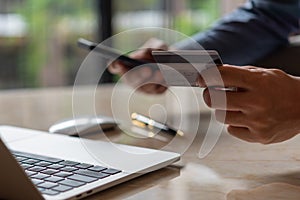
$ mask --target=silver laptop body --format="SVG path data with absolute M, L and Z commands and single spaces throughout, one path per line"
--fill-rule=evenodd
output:
M 180 155 L 176 153 L 124 145 L 113 144 L 124 151 L 140 153 L 141 159 L 134 161 L 116 154 L 116 152 L 108 142 L 94 141 L 61 135 L 51 134 L 45 132 L 15 127 L 7 126 L 0 126 L 0 153 L 1 157 L 0 178 L 0 199 L 79 199 L 103 190 L 141 175 L 145 173 L 159 169 L 179 160 Z M 97 147 L 99 151 L 105 152 L 107 157 L 118 158 L 119 164 L 118 169 L 120 172 L 101 179 L 93 180 L 82 185 L 54 195 L 43 194 L 39 186 L 28 174 L 16 159 L 19 158 L 11 152 L 23 154 L 21 153 L 38 155 L 42 157 L 57 158 L 77 163 L 83 163 L 86 165 L 76 165 L 79 166 L 102 166 L 111 169 L 109 165 L 99 162 L 99 159 L 95 159 L 95 155 L 89 151 L 86 144 Z M 39 168 L 28 168 L 37 170 L 37 174 L 43 173 Z M 75 173 L 74 178 L 81 178 L 82 174 Z M 141 156 L 145 154 L 149 155 L 153 153 L 153 156 Z M 132 168 L 124 170 L 127 166 L 132 166 Z M 72 167 L 67 166 L 68 169 L 72 169 Z M 43 183 L 43 187 L 48 185 Z M 87 171 L 83 168 L 82 172 Z M 49 179 L 53 176 L 56 174 L 52 174 Z M 66 188 L 64 184 L 62 188 Z

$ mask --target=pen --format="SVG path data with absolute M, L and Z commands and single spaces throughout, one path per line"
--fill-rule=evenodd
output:
M 182 136 L 185 134 L 180 130 L 176 130 L 162 123 L 158 122 L 143 115 L 136 113 L 132 113 L 131 115 L 132 123 L 135 125 L 143 128 L 148 127 L 149 129 L 153 129 L 155 128 L 163 131 L 172 135 L 178 135 Z

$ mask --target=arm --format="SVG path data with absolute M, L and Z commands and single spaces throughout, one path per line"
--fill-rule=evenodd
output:
M 193 39 L 197 41 L 204 49 L 213 49 L 219 52 L 224 62 L 227 63 L 239 65 L 251 64 L 281 47 L 288 45 L 288 38 L 290 34 L 299 30 L 300 5 L 298 0 L 252 0 L 219 21 L 210 29 L 204 32 L 194 35 Z M 175 45 L 176 48 L 183 49 L 193 49 L 193 45 L 184 41 Z

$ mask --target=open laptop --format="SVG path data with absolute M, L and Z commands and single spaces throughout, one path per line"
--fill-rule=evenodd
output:
M 0 178 L 0 199 L 79 199 L 103 190 L 120 183 L 124 182 L 148 172 L 162 168 L 178 160 L 181 156 L 176 153 L 124 145 L 115 144 L 112 146 L 107 142 L 95 141 L 55 134 L 50 134 L 45 132 L 9 126 L 0 126 L 0 153 L 1 157 Z M 86 145 L 96 146 L 98 150 L 106 154 L 108 158 L 116 158 L 119 162 L 118 166 L 111 166 L 101 162 L 89 151 Z M 117 147 L 125 151 L 140 153 L 140 159 L 133 161 L 128 158 L 115 154 L 113 147 Z M 125 166 L 133 166 L 130 170 L 126 169 L 121 169 Z

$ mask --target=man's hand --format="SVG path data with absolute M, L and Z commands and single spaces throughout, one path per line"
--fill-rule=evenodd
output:
M 164 80 L 160 71 L 158 70 L 153 70 L 149 67 L 145 66 L 138 67 L 130 71 L 128 67 L 121 62 L 115 61 L 110 65 L 108 69 L 111 73 L 120 75 L 122 77 L 124 74 L 123 80 L 128 84 L 134 87 L 138 87 L 138 90 L 147 93 L 153 94 L 162 93 L 166 90 L 166 86 L 164 84 Z M 152 38 L 145 43 L 140 49 L 130 54 L 130 57 L 134 59 L 142 60 L 146 61 L 153 62 L 154 60 L 151 53 L 154 50 L 168 50 L 168 46 L 162 41 L 154 38 Z
M 249 66 L 243 67 L 225 65 L 218 68 L 223 81 L 218 80 L 213 74 L 211 69 L 203 71 L 199 79 L 199 86 L 204 87 L 209 87 L 204 90 L 204 100 L 208 106 L 215 109 L 216 118 L 223 123 L 228 124 L 228 132 L 233 135 L 243 140 L 250 142 L 257 142 L 265 144 L 281 142 L 289 139 L 296 135 L 300 132 L 300 78 L 289 75 L 280 70 L 274 69 L 266 69 Z M 239 91 L 233 92 L 226 92 L 226 103 L 218 101 L 224 92 L 212 89 L 215 86 L 237 87 Z

